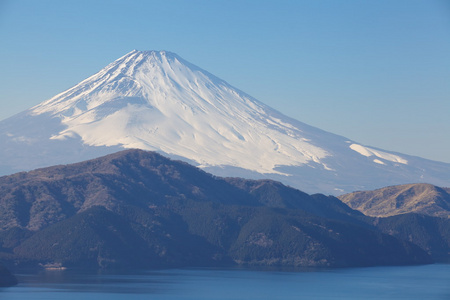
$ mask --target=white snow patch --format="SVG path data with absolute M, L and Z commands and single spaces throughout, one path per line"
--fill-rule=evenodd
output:
M 397 155 L 391 154 L 383 151 L 377 150 L 357 144 L 353 144 L 349 147 L 353 150 L 364 156 L 368 157 L 375 156 L 382 159 L 393 162 L 398 163 L 404 164 L 408 164 L 407 160 Z M 375 162 L 378 163 L 380 162 Z
M 372 161 L 378 164 L 384 165 L 386 164 L 382 161 L 378 159 L 375 159 Z
M 74 138 L 78 135 L 74 132 L 69 130 L 64 130 L 66 131 L 62 131 L 60 134 L 56 135 L 53 135 L 49 138 L 52 140 L 65 140 L 69 138 Z

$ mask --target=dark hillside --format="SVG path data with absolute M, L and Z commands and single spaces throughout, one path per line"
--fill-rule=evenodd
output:
M 229 179 L 218 178 L 185 163 L 168 159 L 156 153 L 137 150 L 128 150 L 77 164 L 46 168 L 0 178 L 0 257 L 11 264 L 33 266 L 55 266 L 93 268 L 124 267 L 135 268 L 234 265 L 324 266 L 329 267 L 412 264 L 431 262 L 430 257 L 417 246 L 378 231 L 370 222 L 364 222 L 366 217 L 342 204 L 337 198 L 320 195 L 311 196 L 273 181 L 255 181 L 235 178 Z
M 0 265 L 0 287 L 9 287 L 17 285 L 18 282 L 14 275 L 4 266 L 1 263 Z

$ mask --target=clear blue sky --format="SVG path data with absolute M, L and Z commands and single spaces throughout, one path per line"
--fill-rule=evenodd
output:
M 146 1 L 44 0 L 0 0 L 0 120 L 33 106 L 71 87 L 131 50 L 168 50 L 212 73 L 263 102 L 292 117 L 309 124 L 346 137 L 366 145 L 442 161 L 450 162 L 450 0 L 363 0 L 255 1 L 173 0 Z

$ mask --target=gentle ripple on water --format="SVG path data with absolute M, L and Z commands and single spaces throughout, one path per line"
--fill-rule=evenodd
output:
M 150 299 L 155 300 L 201 300 L 268 299 L 272 300 L 309 299 L 450 299 L 450 265 L 436 264 L 421 266 L 364 268 L 319 270 L 290 272 L 284 271 L 259 271 L 244 269 L 206 269 L 168 270 L 126 273 L 90 274 L 68 270 L 58 271 L 47 271 L 17 275 L 20 283 L 17 287 L 0 289 L 0 300 L 26 299 L 103 300 L 125 299 L 130 300 Z

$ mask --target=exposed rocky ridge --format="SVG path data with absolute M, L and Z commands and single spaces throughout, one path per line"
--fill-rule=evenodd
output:
M 168 159 L 155 153 L 138 150 L 129 150 L 73 165 L 58 166 L 0 177 L 0 257 L 11 264 L 30 265 L 61 265 L 71 267 L 164 267 L 230 265 L 235 264 L 301 266 L 358 266 L 427 263 L 431 261 L 430 257 L 416 245 L 379 232 L 368 218 L 342 204 L 336 198 L 319 195 L 309 195 L 272 181 L 252 181 L 235 178 L 218 178 L 185 163 Z
M 428 184 L 409 184 L 387 187 L 371 191 L 359 191 L 337 197 L 352 208 L 362 212 L 366 215 L 376 217 L 386 217 L 409 213 L 414 213 L 437 217 L 450 218 L 450 197 L 449 190 Z

